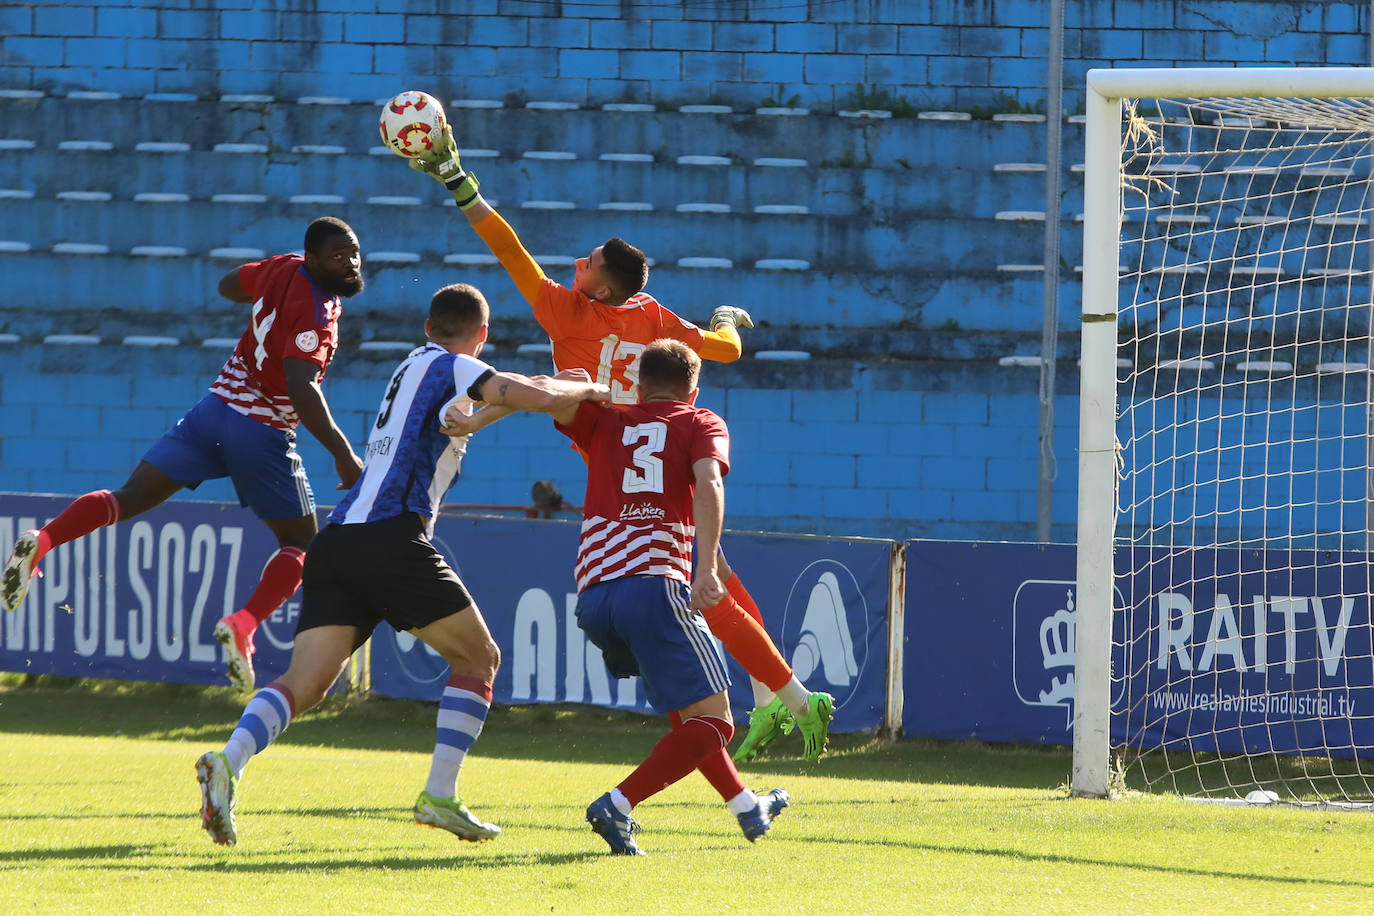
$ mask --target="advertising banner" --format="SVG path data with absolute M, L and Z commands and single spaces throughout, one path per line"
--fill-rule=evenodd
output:
M 609 677 L 598 649 L 584 638 L 575 621 L 576 593 L 571 570 L 580 526 L 575 522 L 454 517 L 441 517 L 436 525 L 435 541 L 468 586 L 504 655 L 493 693 L 497 703 L 574 702 L 650 712 L 637 678 L 617 681 Z M 728 557 L 760 607 L 770 634 L 808 687 L 835 695 L 835 732 L 877 729 L 881 725 L 885 698 L 889 542 L 727 533 L 722 543 Z M 374 638 L 371 656 L 372 690 L 383 695 L 433 700 L 441 696 L 448 668 L 434 652 L 411 636 L 382 626 Z M 747 674 L 727 655 L 732 680 L 731 699 L 737 718 L 744 719 L 753 703 Z
M 907 543 L 903 734 L 908 737 L 1061 744 L 1072 743 L 1072 706 L 1074 686 L 1075 550 L 1072 545 L 912 541 Z
M 1318 753 L 1324 756 L 1361 756 L 1374 746 L 1374 628 L 1370 616 L 1370 567 L 1363 555 L 1305 551 L 1118 550 L 1113 620 L 1111 737 L 1114 744 L 1143 749 L 1175 747 L 1222 752 Z M 911 541 L 907 546 L 903 735 L 1071 745 L 1076 650 L 1075 549 L 1070 545 Z
M 1201 751 L 1303 753 L 1342 757 L 1367 757 L 1374 748 L 1374 632 L 1370 614 L 1371 570 L 1367 555 L 1324 551 L 1197 550 L 1175 551 L 1137 549 L 1117 552 L 1118 574 L 1128 562 L 1131 573 L 1117 578 L 1129 612 L 1117 621 L 1117 639 L 1125 638 L 1127 656 L 1114 670 L 1128 674 L 1126 700 L 1116 699 L 1112 721 L 1113 741 L 1137 747 L 1186 746 Z
M 0 670 L 116 679 L 226 685 L 223 652 L 212 636 L 216 621 L 242 606 L 277 545 L 267 528 L 249 512 L 234 505 L 177 501 L 58 547 L 43 559 L 24 605 L 15 614 L 0 614 Z M 503 652 L 494 692 L 497 703 L 572 702 L 649 712 L 639 679 L 610 679 L 597 648 L 585 640 L 576 624 L 572 568 L 580 525 L 576 522 L 443 515 L 436 524 L 436 543 L 467 584 Z M 872 730 L 881 726 L 885 700 L 889 542 L 754 534 L 726 534 L 726 553 L 759 605 L 769 632 L 807 686 L 836 696 L 834 731 Z M 375 633 L 371 650 L 371 685 L 379 695 L 437 700 L 447 679 L 447 665 L 423 643 L 384 625 Z M 287 668 L 300 602 L 299 592 L 258 629 L 254 661 L 259 685 L 279 675 Z M 0 557 L 7 557 L 20 533 L 47 522 L 69 504 L 69 498 L 0 494 Z M 732 706 L 742 720 L 754 703 L 747 676 L 729 656 Z
M 55 548 L 42 561 L 24 604 L 15 613 L 0 613 L 0 670 L 79 677 L 228 685 L 222 649 L 213 638 L 213 628 L 220 618 L 237 610 L 252 591 L 277 543 L 263 523 L 238 505 L 176 501 Z M 8 557 L 19 534 L 47 523 L 71 502 L 65 497 L 0 494 L 0 557 Z M 299 592 L 258 629 L 254 659 L 260 683 L 286 670 L 299 605 Z

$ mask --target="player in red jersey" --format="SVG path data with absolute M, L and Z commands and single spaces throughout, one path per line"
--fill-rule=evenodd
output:
M 692 404 L 701 359 L 682 341 L 663 339 L 652 343 L 641 352 L 639 403 L 617 410 L 595 405 L 571 405 L 552 413 L 558 427 L 589 456 L 584 518 L 576 564 L 578 625 L 601 650 L 610 673 L 617 677 L 639 676 L 653 708 L 670 712 L 671 730 L 631 774 L 588 807 L 585 818 L 616 854 L 642 855 L 634 837 L 633 807 L 696 769 L 734 784 L 729 802 L 750 842 L 763 835 L 788 801 L 786 790 L 776 789 L 761 798 L 744 787 L 725 748 L 733 734 L 725 664 L 699 611 L 717 605 L 727 594 L 716 564 L 724 507 L 723 477 L 729 470 L 729 434 L 722 418 Z M 704 558 L 692 573 L 693 540 Z
M 737 326 L 753 327 L 745 310 L 723 305 L 713 312 L 706 331 L 682 319 L 642 291 L 649 272 L 644 253 L 616 237 L 577 260 L 571 289 L 548 278 L 522 245 L 510 225 L 481 198 L 475 176 L 464 172 L 448 126 L 433 158 L 411 163 L 445 185 L 476 231 L 506 269 L 552 342 L 556 369 L 582 368 L 596 381 L 611 386 L 613 403 L 635 404 L 641 352 L 656 338 L 681 340 L 704 359 L 726 362 L 740 358 L 742 348 Z M 825 751 L 834 700 L 828 693 L 806 691 L 763 627 L 761 612 L 722 554 L 719 558 L 728 595 L 703 613 L 713 632 L 751 676 L 755 702 L 747 735 L 735 755 L 736 761 L 750 760 L 779 735 L 797 728 L 803 736 L 805 757 L 814 762 Z M 470 433 L 510 413 L 506 410 L 486 407 L 471 418 L 456 418 L 457 430 Z
M 243 608 L 216 623 L 215 636 L 227 648 L 229 680 L 242 689 L 253 688 L 253 633 L 300 585 L 305 551 L 317 530 L 314 497 L 295 445 L 296 426 L 301 423 L 332 453 L 342 488 L 349 489 L 360 473 L 361 461 L 335 422 L 319 384 L 336 351 L 341 300 L 361 292 L 364 286 L 358 240 L 352 229 L 340 219 L 325 216 L 312 222 L 305 232 L 304 255 L 285 254 L 237 267 L 219 280 L 219 294 L 232 301 L 253 306 L 249 325 L 206 396 L 150 449 L 122 487 L 83 494 L 44 528 L 26 532 L 17 541 L 0 580 L 0 604 L 10 612 L 21 606 L 38 563 L 50 549 L 158 506 L 184 487 L 194 489 L 204 480 L 230 476 L 240 501 L 266 522 L 280 544 Z

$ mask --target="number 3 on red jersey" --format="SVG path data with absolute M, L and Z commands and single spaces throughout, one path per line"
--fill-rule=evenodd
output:
M 626 446 L 636 446 L 631 459 L 635 467 L 624 468 L 622 489 L 625 494 L 644 493 L 663 493 L 663 460 L 659 455 L 665 447 L 667 428 L 666 424 L 660 421 L 626 427 L 623 432 L 622 443 Z
M 608 335 L 601 340 L 602 346 L 597 371 L 596 382 L 610 386 L 612 403 L 632 404 L 637 403 L 639 362 L 642 353 L 646 345 L 622 340 L 615 335 Z

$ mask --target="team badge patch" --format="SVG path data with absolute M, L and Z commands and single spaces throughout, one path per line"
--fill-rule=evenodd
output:
M 319 339 L 317 333 L 313 330 L 308 330 L 298 334 L 295 339 L 295 343 L 298 349 L 306 353 L 312 353 L 319 347 Z

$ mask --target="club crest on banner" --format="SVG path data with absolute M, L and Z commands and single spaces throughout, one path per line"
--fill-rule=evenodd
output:
M 867 658 L 868 608 L 857 579 L 844 564 L 829 558 L 810 563 L 793 582 L 785 608 L 781 649 L 798 677 L 810 690 L 824 690 L 834 695 L 836 708 L 841 708 L 857 689 Z
M 1070 580 L 1026 580 L 1017 588 L 1013 601 L 1012 651 L 1013 655 L 1012 673 L 1013 687 L 1020 702 L 1029 706 L 1063 707 L 1065 711 L 1065 730 L 1071 726 L 1075 684 L 1077 603 L 1077 582 Z M 1118 603 L 1123 598 L 1117 593 Z

